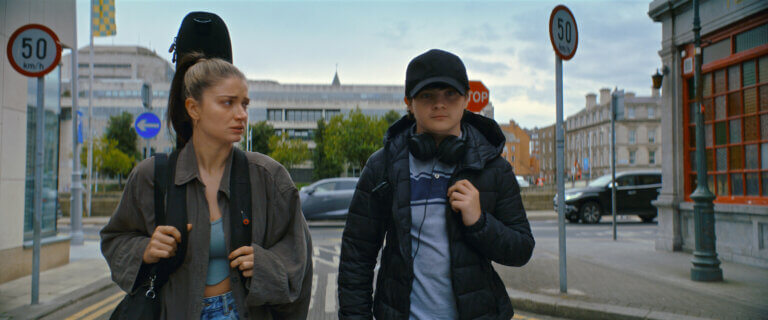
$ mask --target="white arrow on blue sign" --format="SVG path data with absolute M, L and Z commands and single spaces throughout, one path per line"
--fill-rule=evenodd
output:
M 156 136 L 159 132 L 161 128 L 161 123 L 159 118 L 153 113 L 149 112 L 146 112 L 141 114 L 137 117 L 134 125 L 135 129 L 139 136 L 145 139 L 150 139 Z

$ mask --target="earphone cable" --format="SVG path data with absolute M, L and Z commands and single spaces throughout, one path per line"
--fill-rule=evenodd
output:
M 421 244 L 420 235 L 426 219 L 426 213 L 429 202 L 429 199 L 434 180 L 437 178 L 433 179 L 434 175 L 434 170 L 437 163 L 437 159 L 433 159 L 433 162 L 430 175 L 430 182 L 426 197 L 425 202 L 422 220 L 419 227 L 417 235 L 417 247 L 413 255 L 412 259 L 415 260 L 415 258 L 418 253 Z

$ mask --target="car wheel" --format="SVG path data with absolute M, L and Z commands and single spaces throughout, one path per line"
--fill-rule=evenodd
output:
M 601 214 L 599 205 L 595 202 L 590 201 L 581 206 L 581 220 L 585 223 L 590 224 L 594 224 L 599 222 L 601 218 Z
M 648 223 L 652 222 L 655 217 L 653 216 L 640 216 L 640 220 L 641 219 L 643 223 Z
M 580 218 L 579 217 L 574 215 L 575 216 L 566 216 L 566 219 L 571 223 L 578 223 Z

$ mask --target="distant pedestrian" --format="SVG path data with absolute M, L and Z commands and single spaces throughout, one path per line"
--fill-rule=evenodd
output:
M 232 146 L 240 140 L 247 125 L 248 86 L 244 74 L 227 61 L 217 58 L 209 58 L 200 53 L 187 53 L 178 56 L 179 63 L 170 88 L 167 119 L 176 134 L 176 149 L 169 158 L 167 194 L 163 198 L 166 206 L 155 201 L 159 183 L 164 177 L 155 172 L 157 156 L 145 160 L 138 164 L 129 176 L 120 202 L 109 222 L 101 231 L 101 249 L 109 265 L 113 279 L 124 291 L 132 293 L 149 282 L 149 286 L 159 285 L 160 319 L 307 319 L 312 278 L 311 241 L 308 228 L 302 214 L 298 191 L 286 169 L 276 161 L 260 153 L 242 151 Z M 170 223 L 156 225 L 157 212 L 165 211 L 165 221 L 185 221 L 187 228 L 178 228 Z M 245 244 L 237 244 L 243 239 L 247 239 Z
M 522 267 L 530 258 L 535 244 L 521 200 L 520 190 L 510 164 L 500 156 L 505 143 L 504 135 L 495 121 L 467 111 L 469 85 L 464 64 L 456 55 L 440 50 L 431 50 L 411 60 L 406 70 L 405 97 L 408 114 L 393 124 L 385 134 L 384 148 L 374 153 L 364 167 L 352 201 L 343 234 L 338 284 L 340 309 L 338 314 L 340 319 L 507 319 L 513 318 L 513 309 L 504 285 L 490 262 Z M 374 267 L 385 238 L 375 292 L 372 298 Z

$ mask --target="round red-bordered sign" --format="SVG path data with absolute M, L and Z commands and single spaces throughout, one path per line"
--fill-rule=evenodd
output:
M 17 29 L 10 37 L 7 46 L 7 56 L 12 67 L 18 72 L 29 77 L 40 77 L 45 75 L 54 69 L 60 61 L 62 49 L 59 39 L 51 29 L 43 25 L 37 24 L 28 24 Z
M 549 31 L 551 43 L 556 54 L 563 60 L 570 60 L 575 54 L 578 44 L 578 30 L 575 18 L 570 10 L 565 5 L 558 5 L 552 11 L 549 22 Z

